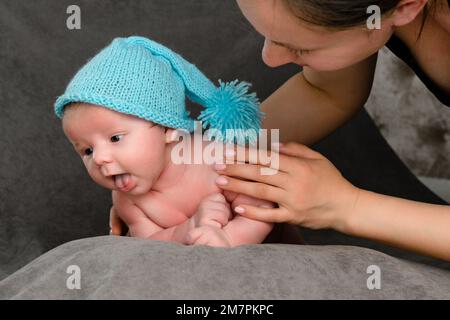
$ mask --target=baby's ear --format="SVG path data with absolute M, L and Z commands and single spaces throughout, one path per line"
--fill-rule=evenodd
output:
M 174 129 L 170 128 L 166 128 L 165 135 L 166 139 L 166 143 L 178 142 L 179 141 L 177 131 Z

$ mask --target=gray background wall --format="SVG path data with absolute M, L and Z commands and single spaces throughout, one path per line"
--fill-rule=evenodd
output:
M 68 82 L 77 70 L 91 57 L 117 37 L 140 35 L 149 37 L 170 47 L 198 66 L 210 79 L 230 81 L 236 78 L 252 82 L 261 99 L 265 98 L 291 74 L 299 69 L 293 66 L 272 70 L 266 68 L 259 57 L 262 40 L 238 11 L 235 1 L 204 0 L 200 1 L 154 0 L 119 1 L 115 0 L 35 0 L 1 0 L 0 5 L 0 154 L 0 263 L 5 273 L 9 273 L 41 253 L 70 240 L 108 233 L 108 211 L 111 204 L 110 193 L 93 183 L 86 173 L 82 163 L 64 136 L 60 122 L 53 113 L 53 104 L 57 96 L 62 94 Z M 76 3 L 81 9 L 81 30 L 70 30 L 66 27 L 67 7 Z
M 75 3 L 70 0 L 1 0 L 0 5 L 0 272 L 0 279 L 46 251 L 70 240 L 108 234 L 108 213 L 111 205 L 110 192 L 101 188 L 91 181 L 77 156 L 63 134 L 60 122 L 53 114 L 53 104 L 77 69 L 115 37 L 137 34 L 155 39 L 172 48 L 197 65 L 212 79 L 232 80 L 236 78 L 252 82 L 261 99 L 265 98 L 299 68 L 293 66 L 271 69 L 265 66 L 259 57 L 263 40 L 241 15 L 234 1 L 208 0 L 136 0 L 132 1 L 102 0 L 76 0 L 82 11 L 82 30 L 67 30 L 66 23 L 68 6 Z M 373 191 L 416 200 L 437 203 L 444 203 L 420 183 L 395 155 L 380 135 L 365 111 L 361 110 L 351 121 L 314 147 L 328 157 L 353 184 Z M 366 246 L 401 256 L 422 259 L 399 250 L 326 231 L 318 232 L 303 230 L 310 244 L 349 244 Z
M 407 65 L 384 47 L 380 52 L 372 92 L 365 107 L 374 120 L 382 134 L 403 161 L 420 179 L 441 196 L 450 201 L 450 109 L 439 102 Z

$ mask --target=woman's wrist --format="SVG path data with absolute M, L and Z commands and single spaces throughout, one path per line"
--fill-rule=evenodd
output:
M 358 191 L 354 196 L 354 200 L 352 205 L 347 210 L 341 221 L 340 229 L 335 229 L 346 234 L 355 236 L 372 237 L 377 233 L 384 215 L 386 211 L 389 211 L 386 206 L 389 206 L 389 202 L 395 199 L 391 197 L 355 187 Z
M 352 233 L 354 226 L 355 218 L 358 214 L 358 204 L 361 197 L 366 191 L 350 184 L 349 183 L 349 187 L 345 189 L 344 194 L 342 198 L 335 211 L 333 222 L 331 227 L 335 230 L 343 233 L 348 234 Z

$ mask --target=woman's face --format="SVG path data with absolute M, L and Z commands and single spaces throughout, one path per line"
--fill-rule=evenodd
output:
M 290 63 L 296 64 L 320 71 L 334 71 L 350 66 L 370 56 L 383 47 L 393 33 L 393 24 L 391 19 L 383 17 L 381 29 L 368 30 L 365 25 L 342 31 L 331 31 L 319 26 L 313 26 L 301 21 L 287 6 L 283 0 L 237 0 L 238 4 L 243 14 L 258 32 L 266 38 L 262 52 L 263 61 L 270 67 L 275 67 Z

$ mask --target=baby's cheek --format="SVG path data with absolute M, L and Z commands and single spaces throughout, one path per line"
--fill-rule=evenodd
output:
M 88 171 L 89 175 L 93 181 L 97 183 L 97 184 L 101 184 L 101 180 L 99 176 L 100 175 L 97 175 Z
M 108 178 L 106 178 L 97 170 L 89 170 L 87 167 L 87 171 L 91 179 L 97 184 L 101 186 L 106 188 L 111 189 L 111 186 L 108 180 Z
M 157 144 L 151 144 L 147 146 L 142 145 L 138 148 L 142 151 L 136 155 L 135 159 L 133 159 L 136 165 L 140 166 L 144 165 L 148 165 L 152 168 L 156 169 L 164 165 L 165 153 L 165 147 Z

